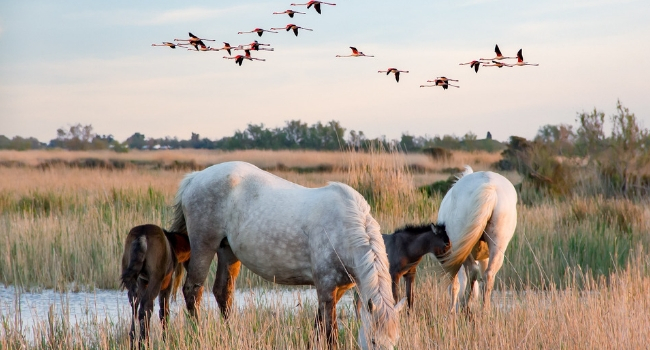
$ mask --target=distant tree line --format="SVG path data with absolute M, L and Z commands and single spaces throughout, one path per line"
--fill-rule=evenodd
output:
M 25 139 L 17 136 L 12 139 L 0 135 L 0 149 L 22 150 L 48 148 L 58 148 L 70 150 L 92 150 L 111 149 L 121 153 L 133 149 L 147 150 L 192 148 L 199 149 L 239 150 L 254 149 L 279 150 L 307 150 L 330 151 L 353 149 L 364 150 L 373 145 L 382 145 L 386 147 L 397 147 L 408 152 L 417 152 L 426 148 L 439 147 L 456 150 L 472 150 L 481 149 L 491 151 L 498 151 L 505 147 L 499 142 L 492 140 L 490 135 L 482 140 L 478 140 L 476 135 L 470 132 L 462 137 L 451 135 L 429 137 L 402 134 L 400 140 L 389 140 L 384 136 L 372 139 L 367 138 L 363 131 L 347 130 L 337 121 L 333 120 L 326 123 L 319 122 L 309 125 L 299 120 L 287 121 L 283 127 L 269 128 L 262 124 L 248 124 L 245 130 L 237 130 L 233 135 L 214 140 L 203 138 L 197 133 L 192 133 L 190 139 L 180 140 L 176 137 L 148 138 L 141 132 L 135 133 L 122 142 L 116 141 L 112 135 L 100 135 L 94 132 L 92 125 L 83 125 L 79 124 L 57 129 L 57 137 L 44 144 L 34 138 Z

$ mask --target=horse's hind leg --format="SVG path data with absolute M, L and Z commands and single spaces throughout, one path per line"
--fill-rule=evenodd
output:
M 149 281 L 146 288 L 141 295 L 140 306 L 138 312 L 138 317 L 140 324 L 140 339 L 145 339 L 143 340 L 148 341 L 149 336 L 149 332 L 150 320 L 153 309 L 154 301 L 160 290 L 162 281 Z
M 139 306 L 139 297 L 136 288 L 129 288 L 128 293 L 129 302 L 131 306 L 131 326 L 129 334 L 130 340 L 130 345 L 132 349 L 135 347 L 135 342 L 134 344 L 135 338 L 136 328 L 135 324 L 137 315 L 137 311 Z
M 166 289 L 160 290 L 159 299 L 159 305 L 160 309 L 159 312 L 159 316 L 162 328 L 162 333 L 163 341 L 167 340 L 166 339 L 166 330 L 169 318 L 169 311 L 170 305 L 169 301 L 171 293 L 172 286 L 170 282 Z
M 235 288 L 235 282 L 241 267 L 241 263 L 239 260 L 234 254 L 229 246 L 226 243 L 221 245 L 217 252 L 218 262 L 216 276 L 213 288 L 213 293 L 219 306 L 224 319 L 228 319 L 229 315 L 232 310 L 233 300 L 233 296 Z

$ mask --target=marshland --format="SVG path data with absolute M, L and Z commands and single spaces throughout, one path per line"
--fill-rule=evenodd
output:
M 443 192 L 431 184 L 444 184 L 467 164 L 477 171 L 498 171 L 515 184 L 519 192 L 518 225 L 506 253 L 504 267 L 498 272 L 492 308 L 484 311 L 478 302 L 471 305 L 472 316 L 449 315 L 449 297 L 442 277 L 433 273 L 436 261 L 429 257 L 419 266 L 415 289 L 417 307 L 401 317 L 400 348 L 643 348 L 650 335 L 649 318 L 650 260 L 648 256 L 650 212 L 647 195 L 608 195 L 598 188 L 601 179 L 592 166 L 563 162 L 565 167 L 572 166 L 570 193 L 537 183 L 521 169 L 495 170 L 495 164 L 509 156 L 500 153 L 452 151 L 451 156 L 442 159 L 378 147 L 367 152 L 264 151 L 258 150 L 227 152 L 199 150 L 134 151 L 128 153 L 47 151 L 0 151 L 2 181 L 0 185 L 0 279 L 5 286 L 10 286 L 14 297 L 3 296 L 1 348 L 129 348 L 129 312 L 109 317 L 72 317 L 64 309 L 74 308 L 79 299 L 64 296 L 102 293 L 119 290 L 120 262 L 125 237 L 131 227 L 145 222 L 167 227 L 179 182 L 187 172 L 234 159 L 248 161 L 279 176 L 308 187 L 320 187 L 333 180 L 349 184 L 368 200 L 384 234 L 408 223 L 420 224 L 435 221 Z M 185 316 L 181 294 L 173 305 L 167 341 L 163 343 L 159 321 L 152 319 L 151 346 L 158 348 L 303 349 L 311 342 L 316 307 L 313 290 L 280 286 L 262 280 L 244 268 L 236 283 L 238 292 L 256 297 L 236 299 L 236 310 L 227 323 L 221 319 L 211 293 L 204 293 L 205 306 L 196 325 Z M 14 315 L 21 307 L 21 295 L 60 292 L 63 300 L 26 324 Z M 339 304 L 339 343 L 342 348 L 354 348 L 359 325 L 350 302 Z M 104 315 L 91 301 L 85 313 Z M 207 285 L 211 287 L 216 269 L 213 262 Z M 290 294 L 302 296 L 282 302 L 281 297 Z M 535 163 L 536 157 L 518 159 Z M 129 305 L 124 292 L 122 305 Z M 255 298 L 266 298 L 264 303 L 255 302 Z

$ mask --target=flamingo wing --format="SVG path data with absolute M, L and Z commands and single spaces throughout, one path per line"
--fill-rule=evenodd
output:
M 354 47 L 350 47 L 350 49 L 352 49 L 353 54 L 357 55 L 359 53 L 357 49 Z
M 292 29 L 296 37 L 297 35 L 298 37 L 298 27 L 294 26 Z
M 320 3 L 316 3 L 315 2 L 314 7 L 317 12 L 317 13 L 321 14 L 321 10 Z
M 517 56 L 518 62 L 522 62 L 524 61 L 523 58 L 522 49 L 521 49 L 517 52 Z
M 498 57 L 502 56 L 501 52 L 498 46 L 499 45 L 495 45 L 495 52 Z
M 395 78 L 398 83 L 399 81 L 400 72 L 399 71 L 395 71 Z
M 188 33 L 190 37 L 196 39 L 200 39 L 198 37 L 194 35 L 190 32 Z

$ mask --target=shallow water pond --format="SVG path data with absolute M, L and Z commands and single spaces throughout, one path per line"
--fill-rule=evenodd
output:
M 33 328 L 53 316 L 57 319 L 65 318 L 70 324 L 85 324 L 105 321 L 118 322 L 130 319 L 130 307 L 126 291 L 108 290 L 97 290 L 90 292 L 69 292 L 63 293 L 50 290 L 45 290 L 38 292 L 21 292 L 11 287 L 0 287 L 0 320 L 18 326 L 27 337 L 32 334 Z M 280 306 L 293 307 L 302 303 L 309 303 L 315 305 L 317 301 L 316 290 L 312 288 L 286 289 L 281 288 L 267 289 L 259 289 L 237 290 L 235 296 L 235 305 L 239 308 L 254 306 Z M 215 299 L 211 293 L 205 293 L 203 299 L 201 307 L 217 314 L 219 313 Z M 349 291 L 338 304 L 339 308 L 352 306 L 352 295 Z M 180 292 L 176 301 L 172 301 L 171 310 L 184 307 L 184 302 Z M 154 309 L 154 315 L 158 314 L 157 300 Z

